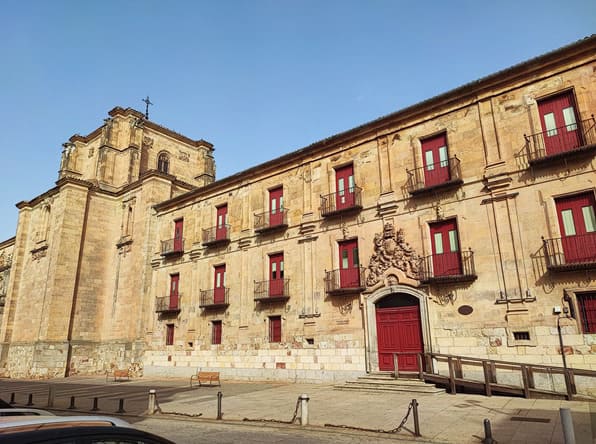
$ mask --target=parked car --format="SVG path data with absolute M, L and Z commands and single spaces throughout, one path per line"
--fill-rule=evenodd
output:
M 120 419 L 106 416 L 38 416 L 0 417 L 0 441 L 4 444 L 149 444 L 174 444 L 173 442 L 153 434 L 136 429 L 129 423 Z
M 40 409 L 24 408 L 0 408 L 0 417 L 11 416 L 55 416 L 54 414 L 48 411 Z

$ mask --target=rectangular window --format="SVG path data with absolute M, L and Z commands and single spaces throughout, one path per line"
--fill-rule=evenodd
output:
M 568 107 L 563 109 L 563 115 L 565 124 L 567 131 L 573 131 L 577 129 L 577 127 L 574 108 L 572 107 Z
M 443 146 L 439 148 L 439 155 L 440 165 L 441 167 L 445 167 L 448 166 L 448 160 L 447 147 L 445 146 Z
M 281 342 L 281 316 L 269 316 L 269 341 L 273 343 L 277 343 Z
M 547 136 L 551 137 L 557 135 L 556 121 L 555 120 L 554 113 L 550 112 L 552 113 L 548 113 L 544 114 L 544 121 L 545 123 Z
M 596 231 L 596 220 L 594 208 L 593 206 L 582 206 L 582 212 L 584 219 L 585 224 L 586 232 L 590 233 Z
M 576 234 L 575 226 L 573 218 L 573 214 L 571 209 L 567 209 L 562 211 L 561 210 L 561 215 L 563 222 L 564 230 L 564 234 L 567 236 L 572 236 Z
M 173 345 L 174 343 L 174 328 L 175 330 L 174 324 L 167 324 L 166 327 L 166 345 Z
M 442 233 L 438 232 L 434 234 L 434 240 L 435 254 L 441 254 L 444 252 L 443 249 Z
M 560 94 L 554 95 L 538 101 L 538 109 L 542 126 L 545 155 L 553 155 L 578 148 L 584 144 L 583 136 L 579 130 L 578 123 L 578 114 L 576 109 L 574 96 L 572 91 L 567 91 Z
M 580 314 L 580 319 L 583 333 L 596 333 L 596 292 L 591 292 L 589 293 L 585 293 L 577 294 L 577 302 Z
M 453 252 L 457 252 L 459 248 L 458 246 L 457 231 L 455 230 L 449 230 L 448 235 L 449 235 L 450 251 Z
M 427 171 L 431 171 L 434 170 L 434 166 L 433 153 L 432 151 L 426 151 L 425 154 L 425 159 L 426 167 Z
M 222 332 L 222 321 L 220 320 L 214 320 L 216 321 L 212 321 L 212 344 L 215 345 L 221 344 Z

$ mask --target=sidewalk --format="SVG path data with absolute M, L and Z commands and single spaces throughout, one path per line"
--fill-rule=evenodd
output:
M 177 394 L 167 402 L 159 402 L 163 413 L 177 413 L 215 419 L 217 414 L 217 400 L 212 396 L 220 390 L 223 394 L 222 404 L 223 420 L 240 421 L 246 419 L 288 421 L 292 419 L 298 396 L 306 393 L 309 397 L 309 424 L 313 426 L 340 425 L 360 428 L 390 430 L 397 427 L 406 413 L 412 397 L 417 399 L 420 422 L 421 440 L 448 443 L 480 443 L 484 435 L 483 422 L 484 418 L 490 419 L 494 439 L 500 443 L 564 443 L 559 412 L 559 407 L 569 408 L 572 413 L 577 444 L 596 444 L 596 403 L 585 402 L 514 398 L 497 396 L 487 397 L 478 395 L 450 394 L 432 395 L 358 392 L 337 390 L 328 385 L 294 384 L 283 384 L 262 390 L 226 396 L 226 386 L 229 393 L 238 392 L 233 385 L 248 383 L 223 381 L 221 388 L 198 388 L 192 391 Z M 392 436 L 415 440 L 413 433 L 413 419 L 411 414 L 403 430 Z

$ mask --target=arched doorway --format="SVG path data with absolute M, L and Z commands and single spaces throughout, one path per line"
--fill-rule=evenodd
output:
M 379 370 L 384 371 L 394 371 L 394 353 L 398 353 L 398 364 L 400 372 L 418 371 L 418 353 L 423 352 L 423 345 L 419 301 L 416 297 L 403 293 L 393 293 L 379 300 L 375 305 Z
M 407 285 L 397 284 L 379 288 L 373 292 L 365 299 L 366 313 L 367 371 L 394 371 L 393 353 L 406 353 L 398 357 L 399 372 L 418 371 L 417 353 L 430 351 L 430 333 L 427 310 L 426 295 L 417 289 Z

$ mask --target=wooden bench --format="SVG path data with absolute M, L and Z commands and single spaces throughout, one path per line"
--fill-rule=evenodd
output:
M 214 385 L 221 386 L 219 375 L 219 372 L 198 371 L 196 374 L 191 376 L 190 381 L 190 387 L 193 388 L 193 381 L 196 380 L 200 386 L 207 385 L 212 386 Z
M 107 382 L 110 375 L 113 376 L 113 381 L 122 380 L 126 377 L 126 380 L 130 380 L 130 376 L 129 369 L 116 369 L 118 368 L 110 370 L 106 374 L 106 382 Z

